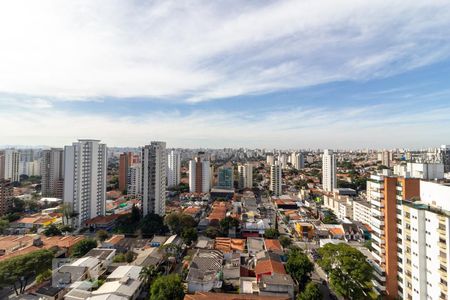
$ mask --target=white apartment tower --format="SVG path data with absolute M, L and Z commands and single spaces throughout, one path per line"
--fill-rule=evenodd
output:
M 181 176 L 181 164 L 180 153 L 174 150 L 171 150 L 167 157 L 167 186 L 169 187 L 176 186 L 180 184 Z
M 167 165 L 166 160 L 167 156 L 166 151 L 166 142 L 154 141 L 142 148 L 142 197 L 143 215 L 145 216 L 150 213 L 157 214 L 161 216 L 165 216 L 166 186 L 166 171 Z
M 142 173 L 142 168 L 141 164 L 133 164 L 128 168 L 127 181 L 127 194 L 130 195 L 139 196 L 141 195 Z
M 19 152 L 15 150 L 9 149 L 4 151 L 4 178 L 7 180 L 11 180 L 11 182 L 15 182 L 20 180 L 20 152 Z
M 406 299 L 447 299 L 450 288 L 450 277 L 448 271 L 450 267 L 450 201 L 450 187 L 432 182 L 420 181 L 420 201 L 406 200 L 400 201 L 401 205 L 397 205 L 398 239 L 397 251 L 398 261 L 398 282 L 399 298 Z
M 322 182 L 323 190 L 325 191 L 332 192 L 334 188 L 338 187 L 337 186 L 336 171 L 336 158 L 332 150 L 325 149 L 323 154 L 322 163 Z
M 269 165 L 273 165 L 274 163 L 274 155 L 272 154 L 267 154 L 266 159 L 266 163 Z
M 211 177 L 212 172 L 211 170 L 210 161 L 206 159 L 204 153 L 201 152 L 196 156 L 194 160 L 190 160 L 189 165 L 189 188 L 191 193 L 207 193 L 210 191 L 211 183 L 212 175 Z
M 47 197 L 51 197 L 62 198 L 63 196 L 64 160 L 64 150 L 61 148 L 52 148 L 51 150 L 42 150 L 41 167 L 40 166 L 42 178 L 41 181 L 42 189 L 41 187 L 42 196 Z
M 291 161 L 292 165 L 295 169 L 300 170 L 304 168 L 304 157 L 303 153 L 301 153 L 293 152 L 291 155 Z
M 107 159 L 107 148 L 105 144 L 101 144 L 99 140 L 81 139 L 69 146 L 65 146 L 64 151 L 64 202 L 72 207 L 73 211 L 78 214 L 74 222 L 74 226 L 79 227 L 86 221 L 100 215 L 105 215 L 106 193 Z
M 246 188 L 253 188 L 253 167 L 250 163 L 246 163 L 246 164 L 238 166 L 239 182 L 239 188 L 243 189 Z
M 278 163 L 274 163 L 276 164 L 271 165 L 270 174 L 270 191 L 272 191 L 275 196 L 280 196 L 282 193 L 282 168 Z

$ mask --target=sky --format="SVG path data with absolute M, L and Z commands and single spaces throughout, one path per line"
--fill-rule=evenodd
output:
M 413 148 L 432 147 L 450 143 L 450 1 L 446 0 L 374 0 L 218 1 L 153 1 L 45 0 L 35 1 L 8 0 L 0 2 L 0 145 L 30 145 L 63 146 L 81 138 L 97 138 L 111 146 L 141 146 L 153 140 L 165 140 L 168 147 L 235 147 L 300 149 L 311 148 Z

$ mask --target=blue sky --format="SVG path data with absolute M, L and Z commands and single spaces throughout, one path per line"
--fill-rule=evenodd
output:
M 154 140 L 166 140 L 169 147 L 357 148 L 431 147 L 450 142 L 450 1 L 327 1 L 110 1 L 106 7 L 101 1 L 44 1 L 32 3 L 21 1 L 5 1 L 0 4 L 0 127 L 0 144 L 63 146 L 78 138 L 98 138 L 112 146 L 139 146 Z

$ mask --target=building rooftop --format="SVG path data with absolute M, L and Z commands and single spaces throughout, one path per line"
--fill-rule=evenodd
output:
M 194 294 L 189 294 L 185 295 L 184 300 L 207 300 L 211 299 L 218 300 L 289 300 L 291 297 L 277 296 L 265 296 L 245 294 L 233 294 L 221 293 L 201 292 L 197 292 Z

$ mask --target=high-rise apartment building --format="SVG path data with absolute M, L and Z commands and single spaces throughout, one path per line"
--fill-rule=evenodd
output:
M 372 254 L 376 261 L 373 284 L 377 291 L 388 299 L 395 299 L 399 296 L 398 283 L 398 254 L 397 256 L 398 240 L 397 205 L 398 201 L 409 199 L 419 196 L 419 179 L 396 177 L 377 175 L 372 175 L 367 183 L 367 198 L 371 205 L 371 212 L 372 244 Z
M 283 153 L 280 153 L 278 159 L 280 166 L 281 164 L 282 169 L 287 169 L 288 167 L 288 158 L 287 154 Z
M 336 157 L 332 150 L 325 149 L 323 154 L 322 161 L 322 182 L 323 190 L 328 192 L 332 192 L 336 187 L 337 189 L 336 167 Z
M 5 152 L 2 150 L 0 150 L 0 179 L 4 179 L 5 177 Z
M 2 216 L 8 213 L 12 205 L 13 191 L 13 187 L 10 180 L 0 179 L 0 216 Z
M 432 182 L 420 181 L 420 198 L 398 199 L 397 210 L 398 236 L 397 254 L 398 258 L 398 296 L 402 299 L 447 299 L 450 288 L 450 277 L 448 271 L 450 267 L 450 200 L 450 187 Z
M 232 167 L 229 167 L 223 166 L 218 169 L 218 179 L 217 186 L 218 188 L 227 189 L 233 189 L 234 187 L 234 177 L 233 175 L 234 171 Z
M 9 150 L 4 150 L 4 165 L 5 165 L 4 169 L 5 173 L 4 174 L 4 178 L 13 182 L 16 182 L 20 180 L 20 152 L 16 151 L 17 150 L 7 149 Z
M 253 168 L 252 164 L 248 163 L 246 163 L 246 164 L 238 166 L 239 182 L 239 187 L 240 189 L 249 188 L 249 189 L 253 188 Z
M 381 152 L 380 152 L 378 156 L 379 160 L 381 160 L 381 164 L 387 167 L 392 167 L 393 154 L 391 151 L 385 150 Z
M 97 216 L 105 214 L 106 198 L 107 155 L 107 148 L 105 144 L 101 144 L 99 140 L 81 139 L 69 146 L 65 146 L 64 151 L 64 202 L 70 206 L 74 212 L 78 214 L 73 224 L 77 227 L 82 226 L 84 222 Z
M 157 214 L 161 216 L 165 216 L 166 186 L 166 170 L 167 166 L 166 159 L 167 158 L 166 151 L 166 143 L 159 141 L 153 141 L 148 145 L 144 146 L 141 157 L 142 161 L 142 207 L 144 216 L 151 213 Z
M 176 186 L 180 184 L 181 180 L 181 160 L 180 153 L 174 150 L 171 150 L 167 157 L 167 186 L 170 187 Z
M 275 161 L 274 156 L 273 154 L 267 154 L 266 159 L 266 163 L 269 165 L 273 165 Z
M 282 168 L 277 162 L 272 165 L 271 164 L 270 175 L 270 191 L 276 196 L 280 196 L 282 193 Z
M 142 165 L 140 164 L 132 164 L 128 169 L 127 193 L 127 195 L 141 196 L 142 190 Z
M 189 162 L 189 184 L 190 192 L 197 193 L 207 193 L 210 191 L 212 175 L 211 177 L 211 170 L 210 161 L 206 159 L 206 158 L 203 152 L 199 152 L 195 159 Z
M 304 168 L 304 157 L 303 153 L 299 152 L 300 153 L 294 152 L 291 155 L 291 161 L 292 165 L 295 169 L 300 170 Z
M 42 188 L 41 189 L 43 197 L 50 197 L 63 198 L 64 182 L 64 150 L 61 148 L 52 148 L 51 150 L 42 150 L 41 167 L 41 177 L 42 175 L 41 184 Z
M 128 176 L 128 172 L 130 165 L 131 167 L 133 154 L 132 152 L 125 152 L 120 154 L 119 159 L 119 176 L 118 180 L 119 184 L 119 189 L 121 192 L 125 192 L 127 188 Z

